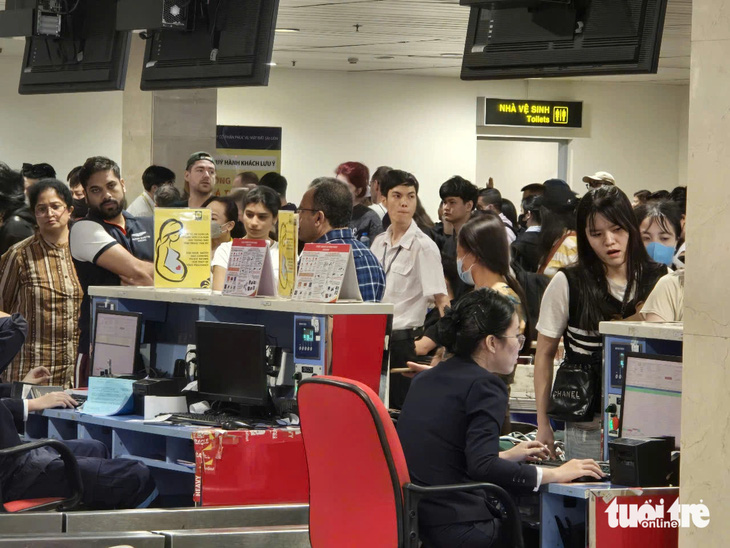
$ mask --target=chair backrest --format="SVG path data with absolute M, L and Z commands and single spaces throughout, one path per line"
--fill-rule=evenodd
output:
M 301 381 L 298 391 L 298 402 L 302 432 L 309 474 L 310 496 L 309 530 L 313 548 L 346 546 L 350 548 L 363 547 L 393 547 L 402 545 L 403 496 L 401 486 L 409 480 L 406 463 L 397 434 L 387 411 L 375 393 L 364 384 L 344 378 L 329 376 L 317 376 Z

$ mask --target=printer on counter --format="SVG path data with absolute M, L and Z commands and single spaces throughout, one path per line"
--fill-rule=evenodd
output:
M 187 385 L 186 378 L 178 378 L 147 378 L 137 381 L 133 385 L 134 413 L 137 415 L 145 416 L 144 407 L 144 400 L 145 396 L 182 396 L 182 389 Z

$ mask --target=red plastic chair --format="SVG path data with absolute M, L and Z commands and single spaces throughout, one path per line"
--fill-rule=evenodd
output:
M 63 460 L 68 482 L 71 487 L 71 496 L 67 498 L 59 497 L 54 497 L 11 501 L 5 502 L 0 491 L 0 512 L 9 513 L 16 513 L 32 511 L 51 510 L 66 511 L 74 509 L 80 503 L 83 493 L 83 485 L 75 456 L 67 446 L 57 440 L 47 439 L 32 442 L 5 449 L 0 450 L 0 459 L 43 447 L 50 447 L 58 452 Z
M 317 376 L 301 381 L 298 391 L 298 405 L 309 474 L 310 496 L 309 524 L 310 542 L 314 548 L 346 547 L 418 547 L 417 507 L 420 499 L 454 491 L 481 490 L 499 501 L 507 511 L 505 526 L 510 547 L 523 547 L 521 521 L 515 504 L 503 488 L 487 483 L 474 483 L 444 486 L 422 487 L 411 483 L 401 446 L 388 412 L 376 394 L 364 384 L 344 378 L 329 376 Z

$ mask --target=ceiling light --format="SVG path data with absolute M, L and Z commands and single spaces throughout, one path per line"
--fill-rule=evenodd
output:
M 462 57 L 462 54 L 458 53 L 441 53 L 440 56 L 446 58 L 458 58 Z
M 269 66 L 277 66 L 277 63 L 275 62 L 270 62 L 266 64 Z
M 394 59 L 394 56 L 384 55 L 382 56 L 377 56 L 376 59 L 381 60 Z
M 276 27 L 275 32 L 282 33 L 295 33 L 300 32 L 300 29 L 296 28 L 277 28 Z

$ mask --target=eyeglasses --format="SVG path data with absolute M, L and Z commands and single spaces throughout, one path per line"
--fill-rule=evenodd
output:
M 519 344 L 519 349 L 522 349 L 526 340 L 526 336 L 523 334 L 519 334 L 515 336 L 503 336 L 497 337 L 501 339 L 510 338 L 516 338 Z
M 55 203 L 48 206 L 44 205 L 37 205 L 34 211 L 36 216 L 45 216 L 51 211 L 56 214 L 60 215 L 67 209 L 67 205 Z
M 295 212 L 298 213 L 302 213 L 300 212 L 305 211 L 316 212 L 320 210 L 309 208 L 297 208 Z

